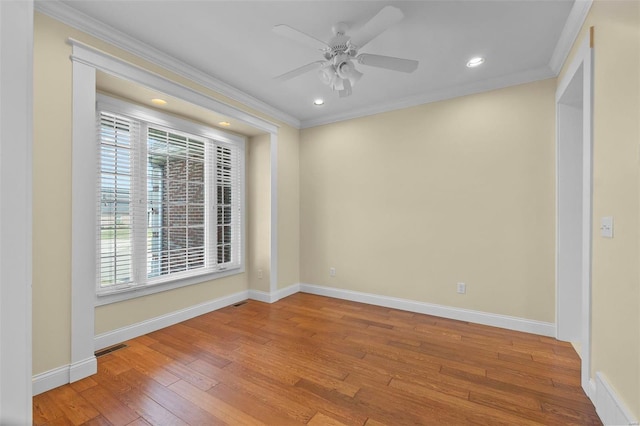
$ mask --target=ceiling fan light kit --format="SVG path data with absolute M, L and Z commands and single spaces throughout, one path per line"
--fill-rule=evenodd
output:
M 358 55 L 359 50 L 376 37 L 401 20 L 404 16 L 400 9 L 392 6 L 386 6 L 351 36 L 346 35 L 349 26 L 342 21 L 333 26 L 334 37 L 327 43 L 284 24 L 276 25 L 273 29 L 276 33 L 318 50 L 322 52 L 324 60 L 316 61 L 298 68 L 276 77 L 277 80 L 284 81 L 297 77 L 313 70 L 317 70 L 321 81 L 334 91 L 338 92 L 339 97 L 346 97 L 351 95 L 353 86 L 362 78 L 363 73 L 357 70 L 353 62 L 355 61 L 363 65 L 408 73 L 415 71 L 419 65 L 418 61 L 387 56 L 363 53 Z

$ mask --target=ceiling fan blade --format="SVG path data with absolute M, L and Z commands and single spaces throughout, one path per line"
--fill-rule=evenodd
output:
M 382 9 L 370 20 L 353 35 L 351 36 L 350 43 L 358 48 L 361 48 L 391 26 L 403 19 L 404 15 L 400 9 L 392 6 L 387 6 Z
M 323 51 L 321 50 L 329 49 L 329 46 L 324 42 L 316 38 L 284 24 L 280 24 L 273 27 L 273 31 L 278 34 L 300 43 L 314 48 Z
M 415 60 L 404 59 L 381 55 L 369 54 L 364 53 L 357 56 L 358 63 L 369 66 L 410 73 L 416 70 L 419 64 L 419 62 Z
M 326 61 L 320 61 L 316 61 L 303 66 L 278 76 L 274 78 L 275 80 L 284 81 L 294 78 L 307 72 L 320 69 Z

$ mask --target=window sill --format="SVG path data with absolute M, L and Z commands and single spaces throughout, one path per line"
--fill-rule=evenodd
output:
M 212 273 L 153 284 L 142 287 L 136 287 L 122 290 L 111 293 L 96 295 L 95 300 L 95 306 L 101 306 L 119 302 L 131 299 L 150 295 L 161 292 L 175 289 L 239 274 L 245 272 L 244 265 L 236 268 Z

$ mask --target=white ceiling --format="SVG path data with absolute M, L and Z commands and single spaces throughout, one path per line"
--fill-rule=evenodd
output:
M 167 1 L 95 0 L 91 1 L 64 1 L 67 13 L 78 11 L 110 27 L 102 29 L 101 34 L 115 34 L 122 40 L 128 36 L 176 59 L 182 64 L 199 71 L 236 89 L 281 112 L 286 121 L 298 122 L 303 127 L 482 90 L 551 77 L 558 73 L 550 64 L 574 4 L 574 0 L 448 1 L 200 1 L 181 0 Z M 421 64 L 414 73 L 408 74 L 357 65 L 364 76 L 354 88 L 351 97 L 341 99 L 319 80 L 315 71 L 285 82 L 274 81 L 273 77 L 305 64 L 321 59 L 320 53 L 274 33 L 271 28 L 277 24 L 286 24 L 322 40 L 331 38 L 331 26 L 340 21 L 346 22 L 354 30 L 365 23 L 388 3 L 404 11 L 405 18 L 364 47 L 361 52 L 380 54 L 419 60 Z M 464 65 L 473 56 L 484 56 L 487 62 L 478 68 L 468 68 Z M 318 107 L 312 105 L 313 98 L 324 97 L 325 105 Z M 98 23 L 81 16 L 79 21 L 89 22 L 94 28 Z

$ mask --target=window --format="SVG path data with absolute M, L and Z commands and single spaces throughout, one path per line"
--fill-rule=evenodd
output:
M 222 275 L 223 271 L 239 270 L 242 266 L 244 140 L 223 132 L 100 95 L 97 110 L 97 135 L 100 170 L 97 187 L 97 294 L 102 295 L 144 288 L 160 284 L 201 282 Z

